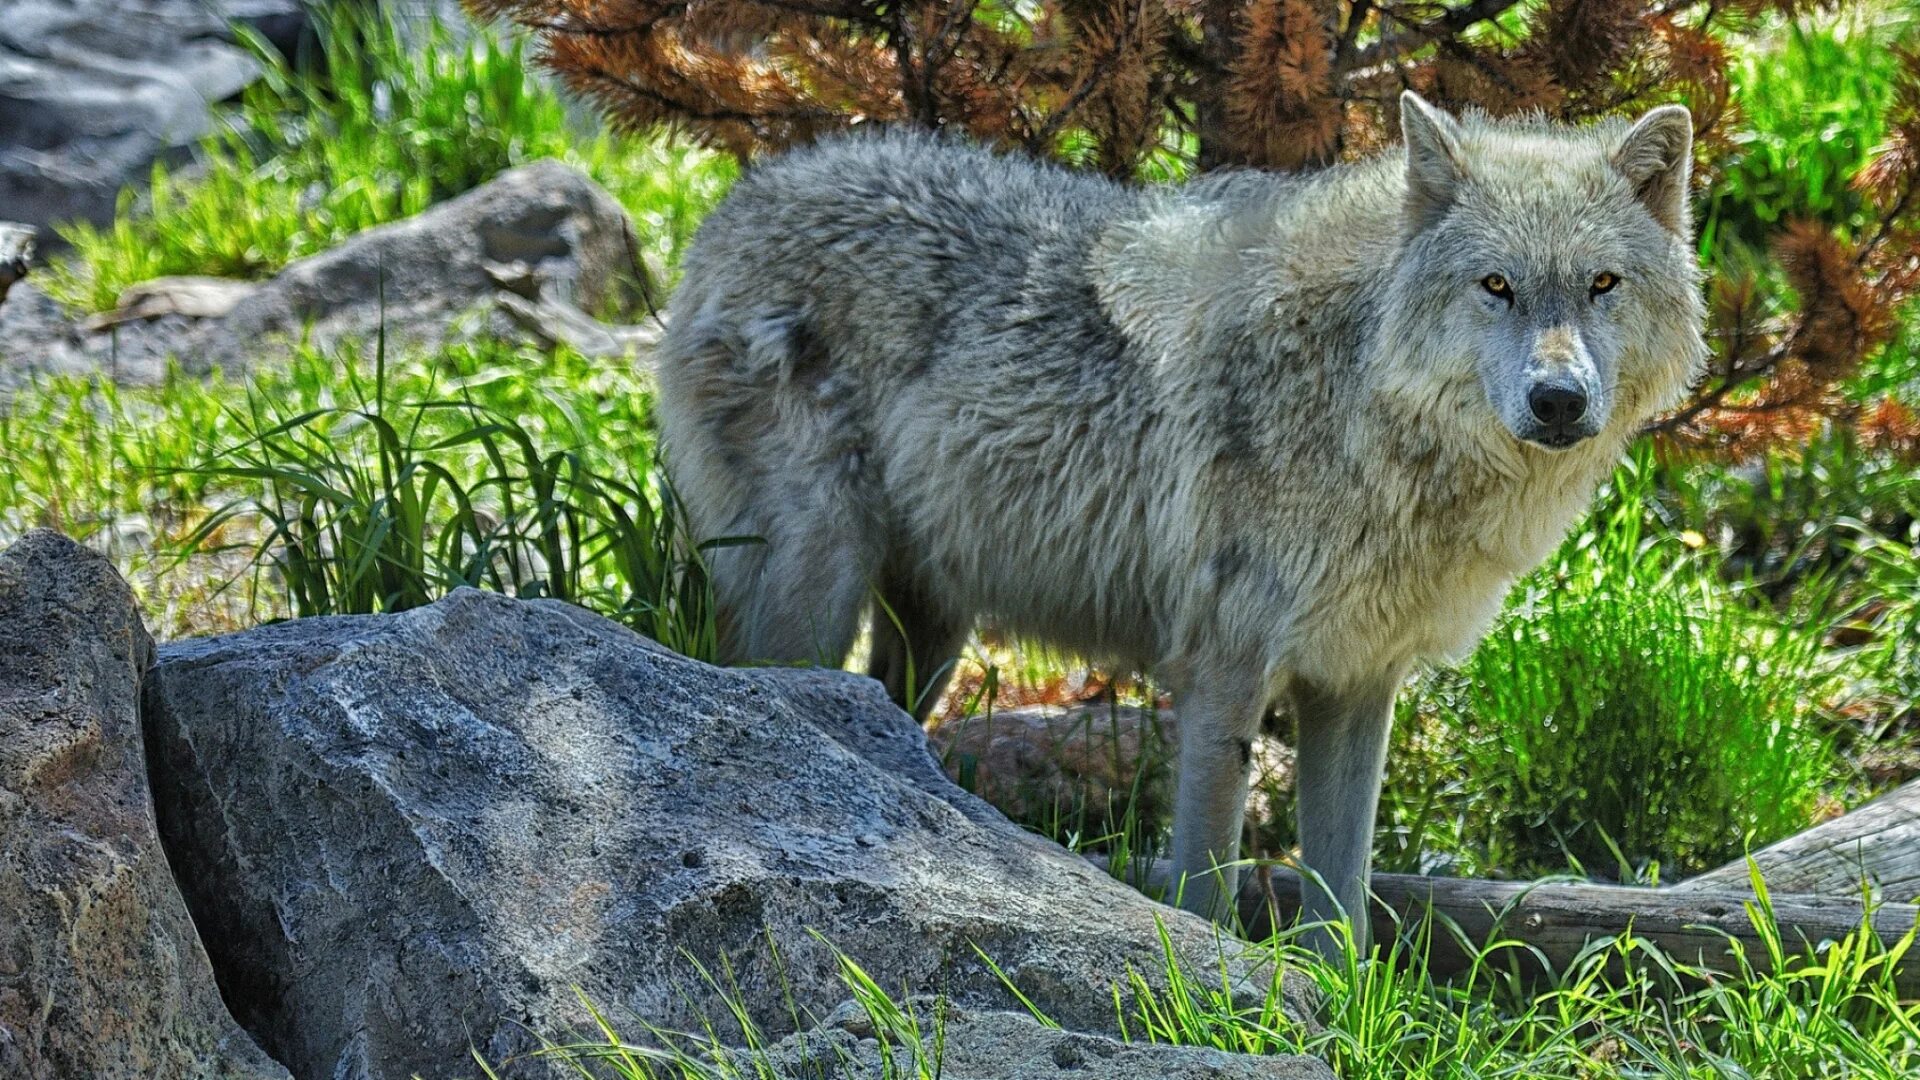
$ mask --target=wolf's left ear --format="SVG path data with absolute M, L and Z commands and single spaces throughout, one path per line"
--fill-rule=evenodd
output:
M 1634 188 L 1638 197 L 1659 224 L 1684 237 L 1690 232 L 1688 197 L 1693 129 L 1691 114 L 1683 105 L 1665 105 L 1649 111 L 1633 125 L 1612 155 L 1613 164 Z

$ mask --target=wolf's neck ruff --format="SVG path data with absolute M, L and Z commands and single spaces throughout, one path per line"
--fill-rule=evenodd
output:
M 1279 697 L 1301 712 L 1300 806 L 1306 859 L 1332 890 L 1311 911 L 1358 905 L 1393 695 L 1412 658 L 1470 649 L 1513 577 L 1549 551 L 1635 429 L 1683 390 L 1702 357 L 1700 304 L 1684 199 L 1689 131 L 1684 111 L 1657 110 L 1637 123 L 1578 128 L 1451 118 L 1409 97 L 1402 151 L 1303 178 L 1242 173 L 1144 191 L 919 134 L 837 138 L 749 171 L 705 224 L 688 256 L 660 359 L 659 409 L 667 461 L 698 534 L 764 538 L 709 556 L 730 659 L 841 663 L 866 615 L 876 644 L 868 669 L 909 709 L 932 700 L 903 673 L 942 672 L 977 619 L 1115 663 L 1152 666 L 1173 687 L 1182 726 L 1173 863 L 1196 876 L 1235 855 L 1246 775 L 1239 747 Z M 1190 883 L 1185 904 L 1211 912 L 1230 875 Z

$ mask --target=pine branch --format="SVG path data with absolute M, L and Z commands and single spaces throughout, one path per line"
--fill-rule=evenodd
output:
M 1125 5 L 1126 17 L 1122 30 L 1114 34 L 1109 45 L 1084 73 L 1061 106 L 1051 111 L 1041 126 L 1025 141 L 1029 152 L 1042 153 L 1080 107 L 1090 98 L 1114 67 L 1138 29 L 1143 15 L 1144 0 Z
M 1333 67 L 1336 72 L 1342 72 L 1349 69 L 1358 36 L 1373 8 L 1372 0 L 1353 0 L 1346 23 L 1338 39 L 1334 53 Z
M 1337 73 L 1343 75 L 1404 59 L 1421 48 L 1436 41 L 1453 38 L 1472 26 L 1495 18 L 1517 5 L 1521 0 L 1473 0 L 1467 5 L 1449 10 L 1439 17 L 1424 23 L 1405 26 L 1399 31 L 1383 34 L 1379 40 L 1355 52 L 1345 65 L 1336 68 Z M 1382 14 L 1392 16 L 1384 8 Z

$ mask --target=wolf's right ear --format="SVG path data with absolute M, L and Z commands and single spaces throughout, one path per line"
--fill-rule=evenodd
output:
M 1407 211 L 1409 224 L 1416 232 L 1436 222 L 1454 202 L 1459 184 L 1464 175 L 1456 123 L 1451 116 L 1431 105 L 1410 89 L 1402 93 L 1400 100 L 1401 126 L 1406 148 Z

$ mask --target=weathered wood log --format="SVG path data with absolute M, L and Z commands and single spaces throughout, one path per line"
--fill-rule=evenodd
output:
M 1377 899 L 1370 914 L 1374 940 L 1384 942 L 1423 919 L 1429 910 L 1455 925 L 1474 950 L 1493 940 L 1514 939 L 1533 947 L 1555 971 L 1564 971 L 1590 943 L 1630 930 L 1681 963 L 1732 972 L 1731 942 L 1739 942 L 1756 970 L 1767 970 L 1768 952 L 1746 911 L 1752 894 L 1739 890 L 1673 890 L 1580 883 L 1537 883 L 1374 874 L 1370 885 Z M 1861 926 L 1865 907 L 1859 898 L 1774 894 L 1770 898 L 1788 952 L 1853 932 Z M 1241 897 L 1241 917 L 1254 932 L 1293 921 L 1300 908 L 1300 879 L 1288 869 L 1263 867 L 1250 875 Z M 1434 926 L 1428 964 L 1436 978 L 1466 971 L 1475 955 L 1444 926 Z M 1914 928 L 1920 907 L 1886 903 L 1872 913 L 1871 927 L 1889 945 Z M 1902 996 L 1920 996 L 1920 958 L 1895 973 Z M 1503 969 L 1510 960 L 1538 971 L 1538 958 L 1518 949 L 1501 952 Z
M 1752 855 L 1771 893 L 1790 893 L 1839 897 L 1860 894 L 1863 881 L 1872 885 L 1884 900 L 1908 904 L 1920 896 L 1920 780 L 1915 780 L 1852 812 L 1774 844 Z M 1674 891 L 1747 891 L 1750 877 L 1746 858 L 1673 885 Z

